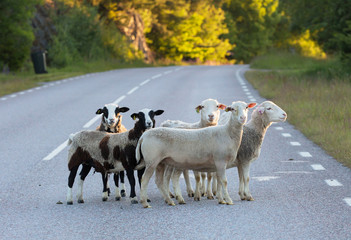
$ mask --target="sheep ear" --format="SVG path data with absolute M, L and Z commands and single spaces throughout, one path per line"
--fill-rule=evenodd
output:
M 137 119 L 139 115 L 137 113 L 133 113 L 131 116 L 132 119 L 135 120 Z
M 159 115 L 160 115 L 165 111 L 163 110 L 158 110 L 153 113 L 158 116 Z
M 226 109 L 226 105 L 222 104 L 220 104 L 219 103 L 218 108 L 224 110 Z
M 200 105 L 195 108 L 195 109 L 197 113 L 199 113 L 201 109 L 202 111 L 203 108 L 204 107 Z
M 101 114 L 102 113 L 102 109 L 98 109 L 96 112 L 96 114 Z
M 126 112 L 130 110 L 128 107 L 121 107 L 120 109 L 119 107 L 119 112 Z
M 247 107 L 250 108 L 251 108 L 255 107 L 257 103 L 249 103 Z

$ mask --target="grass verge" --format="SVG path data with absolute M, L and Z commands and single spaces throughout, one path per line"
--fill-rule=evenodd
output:
M 245 74 L 247 79 L 260 93 L 264 97 L 275 102 L 285 110 L 288 114 L 288 121 L 298 129 L 306 136 L 324 149 L 330 155 L 351 169 L 351 81 L 347 74 L 341 74 L 332 66 L 337 62 L 334 60 L 327 60 L 321 61 L 312 59 L 308 59 L 294 55 L 290 55 L 292 59 L 292 64 L 289 63 L 289 55 L 285 54 L 282 60 L 281 55 L 262 57 L 255 60 L 251 67 L 260 67 L 274 69 L 280 69 L 271 71 L 249 71 Z M 267 64 L 271 61 L 271 65 Z
M 155 65 L 148 65 L 142 62 L 126 63 L 122 63 L 116 60 L 112 60 L 108 61 L 84 62 L 79 62 L 73 65 L 65 67 L 60 69 L 52 68 L 48 68 L 48 74 L 35 74 L 33 69 L 32 64 L 28 64 L 27 70 L 20 72 L 6 74 L 0 73 L 0 97 L 5 95 L 35 87 L 39 84 L 43 82 L 49 82 L 81 75 L 94 72 L 101 72 L 110 70 L 114 69 L 127 68 L 132 68 L 153 66 Z

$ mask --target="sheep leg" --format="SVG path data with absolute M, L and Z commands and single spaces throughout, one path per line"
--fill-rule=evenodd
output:
M 254 201 L 254 200 L 249 190 L 249 179 L 250 179 L 249 175 L 250 167 L 250 163 L 246 164 L 245 163 L 242 167 L 243 174 L 244 190 L 244 196 L 247 201 Z
M 227 180 L 225 171 L 225 167 L 224 169 L 217 169 L 217 179 L 222 187 L 223 188 L 224 200 L 225 201 L 227 205 L 233 205 L 232 199 L 230 198 L 227 187 Z M 219 202 L 220 204 L 222 203 L 220 202 Z
M 163 164 L 159 164 L 156 168 L 156 177 L 155 181 L 158 188 L 162 194 L 167 204 L 172 206 L 176 205 L 174 203 L 171 199 L 169 195 L 169 191 L 165 188 L 164 179 L 165 165 Z
M 170 197 L 173 198 L 174 198 L 174 196 L 171 192 L 170 189 L 169 185 L 170 187 L 170 182 L 171 176 L 173 179 L 173 176 L 174 168 L 170 166 L 166 166 L 164 176 L 165 177 L 164 180 L 164 185 L 166 186 L 164 186 L 169 193 Z
M 183 173 L 186 185 L 187 191 L 188 196 L 190 197 L 194 197 L 194 192 L 192 188 L 189 175 L 189 171 L 188 170 L 184 170 Z
M 194 201 L 200 201 L 201 199 L 201 194 L 200 187 L 201 189 L 201 184 L 200 180 L 201 180 L 200 172 L 194 171 L 194 174 L 196 183 L 195 192 Z
M 124 197 L 126 196 L 125 179 L 124 181 L 125 175 L 124 171 L 120 171 L 119 173 L 121 184 L 122 185 L 121 188 L 121 196 Z
M 213 173 L 212 174 L 213 178 L 212 179 L 212 191 L 213 195 L 216 195 L 217 193 L 217 176 L 215 172 Z
M 216 174 L 217 182 L 217 194 L 216 194 L 219 204 L 225 204 L 225 202 L 223 198 L 223 195 L 221 182 L 218 178 L 220 177 L 218 176 L 220 175 Z
M 238 171 L 239 181 L 239 195 L 241 200 L 245 200 L 246 198 L 244 194 L 244 184 L 243 173 L 243 169 L 241 163 L 239 163 L 237 167 Z
M 143 175 L 145 171 L 145 168 L 141 168 L 143 169 L 137 170 L 139 184 L 140 188 L 141 186 L 141 180 Z M 149 199 L 146 200 L 149 202 L 151 202 L 151 200 Z
M 107 201 L 108 199 L 108 173 L 102 172 L 101 174 L 102 176 L 103 186 L 102 201 Z
M 121 197 L 121 192 L 119 188 L 119 176 L 121 172 L 117 173 L 114 173 L 115 190 L 115 199 L 116 201 L 120 201 Z
M 134 170 L 132 169 L 128 169 L 126 170 L 128 179 L 130 184 L 131 190 L 130 195 L 132 205 L 133 204 L 137 204 L 138 202 L 135 191 L 135 183 Z
M 72 205 L 73 204 L 72 189 L 74 182 L 75 177 L 78 169 L 79 168 L 79 164 L 78 166 L 76 166 L 70 169 L 70 173 L 68 179 L 68 183 L 67 198 L 66 196 L 67 203 L 68 205 Z
M 207 172 L 207 190 L 206 188 L 207 195 L 207 199 L 212 199 L 210 200 L 214 199 L 212 192 L 211 187 L 212 173 L 211 172 Z
M 80 181 L 78 185 L 78 192 L 77 196 L 78 200 L 78 203 L 84 203 L 83 194 L 83 187 L 84 181 L 86 177 L 90 171 L 92 166 L 84 164 L 82 166 L 82 169 L 79 175 L 80 175 Z
M 205 196 L 205 189 L 206 183 L 205 185 L 206 179 L 206 173 L 202 172 L 201 173 L 201 181 L 202 179 L 201 184 L 201 196 Z
M 179 204 L 185 204 L 184 198 L 182 197 L 181 190 L 179 184 L 179 182 L 180 176 L 183 171 L 175 169 L 172 176 L 172 181 L 175 195 L 177 200 Z
M 155 168 L 153 167 L 146 167 L 146 168 L 141 181 L 140 199 L 140 203 L 144 206 L 142 207 L 147 208 L 152 207 L 148 204 L 147 199 L 147 190 L 148 184 L 155 170 Z

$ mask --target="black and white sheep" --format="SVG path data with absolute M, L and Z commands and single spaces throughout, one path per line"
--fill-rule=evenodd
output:
M 68 179 L 67 204 L 73 204 L 72 189 L 77 171 L 81 164 L 87 165 L 93 167 L 96 171 L 101 173 L 104 175 L 110 173 L 115 173 L 126 170 L 128 179 L 131 186 L 131 191 L 130 196 L 132 203 L 137 203 L 137 200 L 135 192 L 135 186 L 134 169 L 137 163 L 135 157 L 135 150 L 138 140 L 145 131 L 155 126 L 155 121 L 154 117 L 163 113 L 163 110 L 154 111 L 149 109 L 144 109 L 137 113 L 133 113 L 131 117 L 136 120 L 134 128 L 122 133 L 110 133 L 98 131 L 83 131 L 70 135 L 68 144 L 70 145 L 68 153 L 68 168 L 70 172 Z M 83 204 L 83 188 L 82 185 L 78 195 L 78 202 Z M 105 181 L 104 184 L 103 197 L 108 197 L 107 183 Z M 143 173 L 145 169 L 138 170 L 139 184 Z
M 139 162 L 137 169 L 146 166 L 145 172 L 142 178 L 140 196 L 140 201 L 145 208 L 150 207 L 147 201 L 147 189 L 149 181 L 156 169 L 156 183 L 164 198 L 167 204 L 175 205 L 163 183 L 165 165 L 170 165 L 178 169 L 190 169 L 200 171 L 215 171 L 217 174 L 217 180 L 224 191 L 224 199 L 221 193 L 217 194 L 218 200 L 220 204 L 233 204 L 227 190 L 226 168 L 230 162 L 235 161 L 241 140 L 243 130 L 243 126 L 247 118 L 248 109 L 254 107 L 256 103 L 234 102 L 225 110 L 231 112 L 230 120 L 224 125 L 198 129 L 155 128 L 145 132 L 139 141 L 136 150 L 136 158 Z

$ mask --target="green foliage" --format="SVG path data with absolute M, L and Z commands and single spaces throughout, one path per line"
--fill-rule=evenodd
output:
M 231 43 L 236 45 L 233 58 L 245 62 L 249 62 L 254 57 L 265 53 L 269 48 L 273 46 L 275 33 L 278 25 L 281 20 L 282 15 L 278 10 L 278 0 L 250 0 L 246 1 L 238 0 L 230 0 L 225 4 L 224 9 L 228 12 L 227 17 L 227 22 L 230 27 L 229 30 Z
M 19 0 L 15 1 L 11 0 L 2 0 L 0 3 L 0 67 L 3 65 L 7 65 L 11 71 L 19 69 L 30 55 L 30 50 L 34 36 L 30 20 L 35 11 L 35 5 L 41 3 L 41 0 Z

